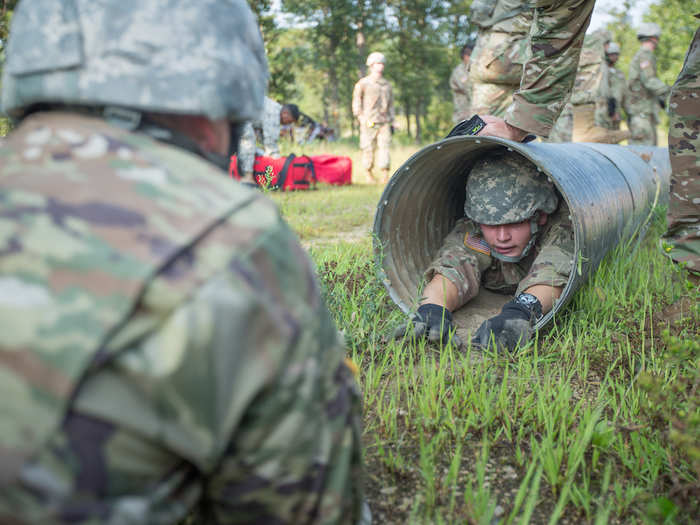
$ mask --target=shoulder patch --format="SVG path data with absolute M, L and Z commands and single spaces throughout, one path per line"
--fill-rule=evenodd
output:
M 464 243 L 465 247 L 486 255 L 490 255 L 490 247 L 486 241 L 482 238 L 476 235 L 466 232 L 464 239 Z

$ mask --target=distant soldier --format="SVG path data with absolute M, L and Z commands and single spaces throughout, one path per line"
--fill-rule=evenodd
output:
M 531 162 L 513 151 L 497 155 L 490 153 L 475 162 L 466 181 L 465 217 L 459 220 L 445 239 L 438 254 L 425 273 L 426 286 L 423 291 L 423 298 L 415 316 L 398 327 L 394 337 L 424 337 L 433 342 L 447 342 L 453 335 L 452 313 L 477 296 L 481 287 L 503 294 L 514 294 L 514 298 L 503 307 L 500 314 L 484 322 L 474 335 L 473 343 L 486 346 L 494 339 L 498 348 L 510 350 L 529 341 L 534 323 L 550 311 L 568 281 L 574 257 L 574 236 L 567 206 L 557 193 L 553 185 Z
M 394 120 L 393 93 L 391 85 L 383 76 L 386 59 L 381 52 L 372 52 L 367 58 L 366 63 L 371 73 L 357 82 L 353 91 L 352 110 L 359 123 L 360 133 L 360 148 L 362 152 L 362 162 L 368 180 L 377 182 L 372 170 L 376 165 L 382 173 L 381 183 L 388 183 L 390 172 L 390 160 L 389 151 L 392 135 L 392 128 Z
M 453 123 L 458 123 L 465 119 L 470 118 L 472 114 L 471 109 L 471 84 L 469 80 L 469 64 L 473 46 L 472 44 L 465 44 L 461 50 L 461 61 L 453 70 L 449 80 L 449 85 L 453 95 Z
M 248 184 L 257 186 L 253 173 L 258 140 L 262 143 L 263 147 L 261 153 L 270 157 L 280 157 L 278 141 L 279 142 L 281 127 L 290 125 L 297 122 L 300 113 L 298 107 L 293 104 L 282 105 L 266 96 L 261 116 L 245 124 L 242 134 L 237 154 L 241 176 L 241 181 Z
M 620 53 L 620 46 L 615 42 L 610 42 L 605 49 L 605 60 L 603 76 L 595 109 L 595 125 L 616 133 L 608 135 L 610 144 L 629 138 L 630 132 L 620 130 L 623 109 L 629 114 L 628 108 L 627 81 L 623 72 L 615 67 Z
M 669 210 L 667 216 L 668 230 L 663 239 L 668 244 L 667 253 L 674 261 L 685 264 L 698 277 L 700 273 L 700 113 L 698 109 L 700 97 L 700 29 L 697 29 L 689 47 L 683 67 L 671 91 L 669 102 L 670 124 L 668 142 L 672 168 Z
M 601 29 L 585 36 L 571 99 L 573 107 L 573 128 L 572 141 L 578 142 L 617 143 L 629 137 L 628 131 L 616 130 L 603 126 L 596 119 L 598 109 L 601 103 L 605 104 L 606 112 L 608 108 L 608 101 L 612 98 L 610 82 L 605 54 L 611 40 L 611 35 L 607 30 Z
M 637 38 L 641 42 L 640 47 L 630 63 L 628 85 L 629 91 L 630 129 L 631 133 L 630 144 L 640 144 L 657 145 L 658 108 L 665 108 L 666 101 L 670 88 L 657 77 L 655 50 L 658 44 L 661 33 L 660 27 L 654 23 L 643 23 L 637 33 Z
M 77 1 L 36 0 L 20 2 L 14 13 L 2 84 L 2 108 L 18 123 L 0 150 L 0 524 L 111 524 L 356 523 L 362 518 L 360 397 L 338 335 L 319 290 L 312 264 L 274 205 L 260 193 L 231 181 L 224 174 L 243 122 L 260 114 L 267 81 L 267 64 L 257 22 L 245 0 L 125 0 Z
M 471 107 L 473 113 L 503 116 L 513 99 L 513 94 L 519 87 L 524 64 L 529 55 L 528 42 L 528 35 L 533 19 L 533 9 L 528 3 L 520 0 L 475 0 L 472 4 L 470 14 L 470 22 L 480 27 L 469 70 L 469 75 L 472 86 Z

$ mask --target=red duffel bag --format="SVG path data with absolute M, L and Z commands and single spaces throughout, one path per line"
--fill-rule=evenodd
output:
M 259 185 L 264 186 L 268 184 L 270 188 L 287 191 L 294 190 L 306 190 L 314 186 L 317 180 L 314 169 L 314 165 L 311 158 L 307 156 L 297 156 L 291 154 L 287 157 L 274 158 L 263 156 L 257 156 L 253 167 L 255 180 Z M 231 158 L 229 169 L 229 175 L 234 178 L 240 179 L 238 168 L 237 158 L 234 154 Z M 267 182 L 265 173 L 268 166 L 272 168 L 271 178 Z
M 348 156 L 325 155 L 316 155 L 311 157 L 312 159 L 317 180 L 324 183 L 335 185 L 347 185 L 351 184 L 352 166 L 352 160 Z

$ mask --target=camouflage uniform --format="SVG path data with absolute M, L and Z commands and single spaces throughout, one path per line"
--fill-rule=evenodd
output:
M 528 5 L 520 0 L 497 0 L 488 2 L 473 2 L 470 20 L 479 27 L 479 35 L 473 52 L 469 70 L 472 86 L 471 106 L 474 113 L 502 116 L 512 101 L 513 94 L 518 88 L 522 74 L 522 67 L 528 58 L 527 34 L 532 23 L 533 11 Z
M 453 96 L 453 122 L 456 124 L 467 118 L 471 117 L 471 83 L 469 79 L 469 65 L 461 61 L 454 69 L 451 74 L 449 81 L 449 85 Z
M 595 0 L 534 0 L 535 11 L 532 26 L 529 33 L 530 57 L 524 67 L 519 89 L 513 95 L 513 103 L 507 110 L 504 118 L 509 124 L 544 137 L 548 136 L 553 124 L 566 102 L 566 96 L 571 90 L 579 58 L 581 43 L 589 23 Z
M 668 141 L 672 167 L 670 201 L 667 219 L 669 229 L 665 236 L 666 242 L 670 244 L 669 254 L 676 262 L 685 262 L 692 271 L 700 274 L 700 119 L 697 114 L 700 103 L 700 30 L 698 28 L 691 43 L 682 69 L 672 89 L 669 101 L 670 125 Z
M 640 48 L 633 58 L 629 66 L 628 83 L 631 139 L 630 137 L 629 144 L 638 144 L 657 145 L 657 134 L 659 98 L 665 98 L 669 92 L 669 87 L 657 77 L 656 68 L 656 56 L 650 49 Z
M 491 256 L 488 246 L 483 240 L 478 224 L 467 218 L 461 218 L 445 239 L 438 254 L 424 274 L 427 283 L 437 274 L 441 274 L 458 288 L 458 301 L 460 307 L 478 295 L 480 286 L 492 291 L 505 294 L 519 294 L 533 285 L 541 284 L 558 287 L 566 285 L 571 270 L 574 251 L 574 237 L 567 206 L 562 202 L 557 212 L 550 216 L 532 251 L 517 263 L 501 261 Z
M 238 150 L 238 160 L 241 173 L 252 173 L 255 160 L 256 148 L 256 132 L 260 133 L 262 137 L 264 155 L 272 157 L 279 157 L 280 155 L 278 144 L 281 129 L 280 118 L 281 105 L 268 97 L 265 97 L 263 111 L 260 117 L 249 122 L 244 126 Z
M 570 142 L 572 141 L 573 127 L 573 107 L 571 103 L 567 102 L 555 123 L 546 141 L 552 143 L 559 143 Z
M 21 2 L 15 12 L 3 87 L 3 107 L 22 120 L 0 148 L 0 414 L 0 523 L 98 523 L 171 524 L 190 516 L 193 523 L 352 523 L 360 514 L 360 407 L 356 385 L 343 361 L 342 348 L 305 253 L 272 204 L 256 192 L 230 182 L 214 165 L 189 152 L 94 117 L 97 97 L 125 97 L 114 109 L 128 109 L 130 86 L 138 86 L 143 106 L 131 99 L 134 110 L 168 112 L 170 105 L 214 119 L 246 117 L 260 110 L 266 75 L 264 52 L 255 19 L 244 1 L 201 0 L 193 10 L 184 4 L 123 0 L 111 2 L 53 2 Z M 22 117 L 22 106 L 42 100 L 80 100 L 84 105 Z M 106 90 L 102 46 L 107 44 L 122 89 Z M 203 97 L 211 87 L 211 78 L 228 98 Z M 152 31 L 167 6 L 171 24 Z M 44 56 L 50 68 L 29 72 Z M 66 95 L 80 83 L 84 99 Z M 211 31 L 203 41 L 201 32 L 182 30 L 191 26 Z M 178 64 L 177 71 L 157 69 L 158 64 Z M 56 57 L 74 63 L 56 68 Z M 176 63 L 155 52 L 177 55 Z
M 358 119 L 360 126 L 360 148 L 362 152 L 362 163 L 365 170 L 370 172 L 375 166 L 381 170 L 388 170 L 390 166 L 389 150 L 391 143 L 391 126 L 394 120 L 393 93 L 391 84 L 383 77 L 376 79 L 369 75 L 357 81 L 353 91 L 352 106 L 353 115 Z
M 628 113 L 627 81 L 623 72 L 615 67 L 605 64 L 604 66 L 604 76 L 605 86 L 601 90 L 600 95 L 596 101 L 594 120 L 596 125 L 609 130 L 620 131 L 621 113 L 623 109 Z M 608 110 L 608 98 L 615 99 L 616 115 L 610 116 Z M 624 136 L 615 142 L 629 138 L 629 131 L 623 131 Z M 615 135 L 611 138 L 617 139 L 619 135 Z

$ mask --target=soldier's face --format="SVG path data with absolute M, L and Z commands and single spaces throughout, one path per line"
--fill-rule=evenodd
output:
M 384 70 L 384 63 L 380 62 L 374 62 L 370 67 L 371 72 L 377 74 L 382 74 Z
M 521 222 L 498 225 L 492 225 L 480 224 L 481 230 L 485 240 L 490 245 L 492 249 L 503 255 L 511 257 L 516 257 L 520 256 L 530 240 L 532 235 L 531 233 L 530 220 L 527 219 Z M 538 222 L 541 226 L 547 222 L 547 215 L 541 212 L 538 218 Z

